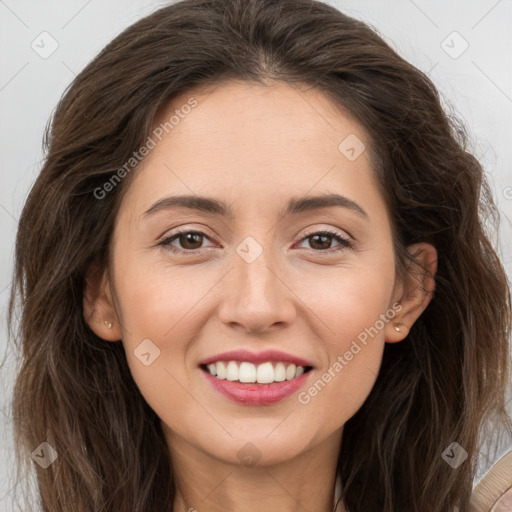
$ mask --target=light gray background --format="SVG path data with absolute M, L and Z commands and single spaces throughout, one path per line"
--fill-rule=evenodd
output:
M 15 369 L 10 345 L 7 341 L 5 318 L 13 261 L 13 244 L 18 218 L 28 191 L 40 168 L 42 159 L 41 142 L 45 125 L 64 89 L 101 48 L 127 26 L 166 3 L 149 0 L 44 0 L 0 0 L 0 245 L 0 304 L 2 319 L 0 338 L 1 357 L 8 351 L 0 376 L 0 510 L 12 510 L 13 487 L 12 424 L 9 404 Z M 465 121 L 473 141 L 473 152 L 483 163 L 490 177 L 498 205 L 504 214 L 497 243 L 508 274 L 512 276 L 512 209 L 512 143 L 510 126 L 512 119 L 512 0 L 447 1 L 443 0 L 360 0 L 334 1 L 328 2 L 348 14 L 368 22 L 404 57 L 429 75 L 442 93 L 445 105 L 451 104 Z M 478 479 L 512 444 L 509 438 L 502 436 L 498 441 L 492 441 L 491 448 L 482 451 Z M 53 42 L 41 32 L 48 32 L 59 46 L 48 58 L 42 58 L 31 46 L 39 47 L 39 52 L 49 51 Z

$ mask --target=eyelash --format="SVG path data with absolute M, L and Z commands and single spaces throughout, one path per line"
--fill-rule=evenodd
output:
M 339 247 L 335 249 L 318 250 L 312 249 L 315 252 L 332 254 L 347 249 L 353 249 L 353 243 L 348 238 L 341 236 L 338 232 L 327 229 L 323 229 L 323 230 L 311 232 L 304 236 L 300 241 L 301 242 L 315 235 L 324 235 L 331 236 L 340 243 Z M 165 238 L 156 245 L 163 246 L 168 250 L 174 253 L 186 253 L 197 254 L 204 251 L 204 248 L 190 250 L 184 249 L 180 249 L 170 245 L 175 240 L 184 234 L 190 234 L 201 235 L 208 239 L 210 238 L 204 232 L 188 229 L 190 230 L 183 230 L 175 233 Z

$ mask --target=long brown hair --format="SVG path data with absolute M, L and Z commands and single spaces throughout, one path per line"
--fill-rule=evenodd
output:
M 439 252 L 435 296 L 404 342 L 386 345 L 380 374 L 368 399 L 344 427 L 339 466 L 346 505 L 351 512 L 442 512 L 467 509 L 479 448 L 479 430 L 491 413 L 507 419 L 503 393 L 510 376 L 510 290 L 487 229 L 495 227 L 498 213 L 480 164 L 469 152 L 464 125 L 442 108 L 437 90 L 428 77 L 398 55 L 367 25 L 315 0 L 184 0 L 161 9 L 124 30 L 77 76 L 60 101 L 45 137 L 46 160 L 24 206 L 17 233 L 15 280 L 11 296 L 9 326 L 22 359 L 13 394 L 13 418 L 18 427 L 15 440 L 20 467 L 44 440 L 59 453 L 55 462 L 45 469 L 35 464 L 41 509 L 50 512 L 136 511 L 149 512 L 171 510 L 174 493 L 169 457 L 159 420 L 140 393 L 131 376 L 121 343 L 106 343 L 92 332 L 83 317 L 84 272 L 92 263 L 108 266 L 110 238 L 125 180 L 99 200 L 95 192 L 121 168 L 149 137 L 158 112 L 175 96 L 196 87 L 232 80 L 268 83 L 274 80 L 316 88 L 326 94 L 336 106 L 349 111 L 365 128 L 371 137 L 372 163 L 390 212 L 398 270 L 403 273 L 408 261 L 407 245 L 423 241 L 431 242 Z M 454 441 L 468 451 L 469 459 L 454 470 L 440 455 Z

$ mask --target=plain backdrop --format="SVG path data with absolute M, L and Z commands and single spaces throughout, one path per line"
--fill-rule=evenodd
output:
M 167 3 L 153 0 L 0 0 L 0 260 L 0 306 L 2 317 L 0 336 L 1 356 L 8 355 L 0 374 L 0 511 L 11 511 L 14 492 L 12 442 L 13 423 L 10 417 L 10 395 L 15 373 L 12 348 L 7 339 L 5 316 L 12 273 L 14 239 L 19 216 L 29 189 L 40 169 L 43 156 L 41 146 L 43 130 L 62 93 L 76 75 L 109 41 L 130 24 Z M 369 22 L 398 53 L 428 74 L 441 92 L 445 105 L 450 105 L 465 122 L 473 142 L 473 152 L 482 162 L 490 178 L 497 202 L 503 216 L 496 242 L 510 280 L 512 273 L 512 145 L 511 133 L 512 111 L 512 0 L 393 0 L 360 0 L 334 1 L 328 2 L 347 14 Z M 512 444 L 508 437 L 501 435 L 482 450 L 477 481 Z

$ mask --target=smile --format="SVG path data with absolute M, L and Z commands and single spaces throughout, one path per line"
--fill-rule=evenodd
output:
M 269 384 L 275 382 L 279 382 L 288 381 L 301 376 L 305 371 L 310 369 L 310 367 L 298 366 L 294 363 L 288 364 L 281 362 L 273 362 L 269 361 L 256 365 L 247 361 L 240 362 L 232 360 L 228 362 L 220 361 L 208 364 L 206 367 L 210 374 L 218 379 L 225 379 L 229 381 L 237 381 L 243 383 L 248 383 Z
M 277 350 L 268 350 L 256 353 L 245 350 L 236 350 L 212 356 L 202 361 L 199 366 L 207 381 L 214 390 L 230 400 L 242 405 L 270 405 L 291 396 L 304 386 L 314 366 L 306 360 Z

